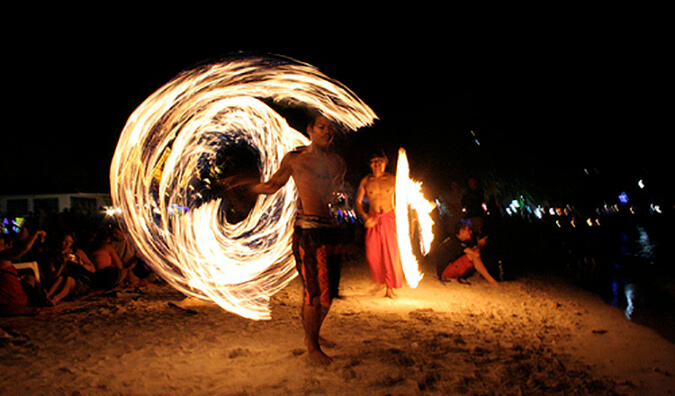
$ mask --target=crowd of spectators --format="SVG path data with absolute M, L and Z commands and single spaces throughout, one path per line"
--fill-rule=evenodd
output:
M 114 218 L 100 214 L 82 211 L 66 211 L 59 213 L 40 214 L 23 218 L 12 218 L 13 227 L 5 228 L 0 233 L 0 316 L 25 315 L 35 313 L 42 307 L 55 306 L 63 301 L 74 300 L 95 292 L 126 288 L 137 288 L 157 280 L 147 264 L 140 258 L 125 231 Z M 33 265 L 31 271 L 17 270 L 17 263 L 37 263 L 37 274 Z

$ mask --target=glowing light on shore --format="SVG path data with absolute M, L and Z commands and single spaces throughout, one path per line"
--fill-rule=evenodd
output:
M 411 180 L 409 174 L 409 165 L 405 150 L 400 148 L 397 162 L 395 195 L 397 236 L 402 265 L 406 281 L 411 288 L 416 288 L 423 277 L 411 241 L 416 230 L 410 227 L 411 223 L 418 225 L 420 242 L 420 247 L 422 254 L 428 254 L 434 237 L 433 232 L 433 221 L 430 215 L 434 208 L 434 204 L 425 199 L 421 189 L 422 183 Z M 411 222 L 409 216 L 410 209 L 415 210 L 417 223 Z
M 143 258 L 163 279 L 186 295 L 215 302 L 225 310 L 256 320 L 270 318 L 269 299 L 296 276 L 291 240 L 297 204 L 297 192 L 292 181 L 274 195 L 258 197 L 252 210 L 244 220 L 230 225 L 225 215 L 227 203 L 220 198 L 203 199 L 200 171 L 209 163 L 214 163 L 220 149 L 243 145 L 252 149 L 258 154 L 258 172 L 265 181 L 276 171 L 284 155 L 295 147 L 308 144 L 307 138 L 291 127 L 270 105 L 317 110 L 336 123 L 341 130 L 356 130 L 372 123 L 377 118 L 370 108 L 344 86 L 322 74 L 315 67 L 284 57 L 239 54 L 219 62 L 198 67 L 180 74 L 146 99 L 131 115 L 121 134 L 111 165 L 110 176 L 113 205 L 121 211 L 120 217 Z

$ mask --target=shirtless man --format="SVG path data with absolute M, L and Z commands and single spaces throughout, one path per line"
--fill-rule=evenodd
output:
M 292 176 L 298 190 L 300 202 L 293 243 L 299 271 L 304 283 L 304 301 L 302 313 L 305 340 L 310 358 L 315 362 L 323 365 L 331 363 L 332 359 L 322 351 L 319 341 L 324 341 L 319 335 L 321 326 L 328 312 L 333 298 L 337 297 L 337 285 L 339 281 L 340 265 L 338 244 L 339 234 L 330 215 L 329 204 L 334 193 L 343 187 L 346 170 L 344 159 L 333 151 L 331 146 L 335 132 L 332 122 L 323 116 L 315 116 L 307 127 L 307 132 L 312 143 L 288 153 L 282 160 L 280 167 L 268 181 L 250 186 L 250 191 L 259 194 L 273 194 L 285 185 Z
M 396 298 L 394 290 L 402 287 L 403 275 L 396 235 L 396 228 L 394 208 L 395 176 L 385 171 L 388 161 L 384 154 L 377 154 L 370 158 L 370 166 L 372 174 L 365 176 L 360 183 L 356 198 L 356 209 L 364 220 L 366 229 L 365 243 L 366 257 L 374 281 L 379 287 L 386 286 L 385 298 Z M 369 203 L 369 209 L 367 214 L 364 205 L 365 197 Z

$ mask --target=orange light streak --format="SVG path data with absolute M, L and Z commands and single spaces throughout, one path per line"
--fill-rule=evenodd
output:
M 395 195 L 397 236 L 402 266 L 406 281 L 411 288 L 416 288 L 423 277 L 423 273 L 419 270 L 419 263 L 415 255 L 411 241 L 415 233 L 415 229 L 410 229 L 409 210 L 415 210 L 417 222 L 419 227 L 420 247 L 422 254 L 428 254 L 434 237 L 433 230 L 433 221 L 430 215 L 436 205 L 425 199 L 421 189 L 422 183 L 410 179 L 408 159 L 404 149 L 400 148 L 397 162 Z
M 221 62 L 203 66 L 182 73 L 147 98 L 130 116 L 121 134 L 110 169 L 111 192 L 113 203 L 140 253 L 157 274 L 186 295 L 215 302 L 224 309 L 244 317 L 257 320 L 270 318 L 269 299 L 296 276 L 295 265 L 291 250 L 291 239 L 297 204 L 297 192 L 292 181 L 274 195 L 260 196 L 246 219 L 236 224 L 229 224 L 223 212 L 222 199 L 214 199 L 196 207 L 188 198 L 195 194 L 193 182 L 199 176 L 200 160 L 213 159 L 229 138 L 244 142 L 259 151 L 259 171 L 262 179 L 267 180 L 277 169 L 284 155 L 295 147 L 309 143 L 306 137 L 294 129 L 264 101 L 318 110 L 345 130 L 355 130 L 371 124 L 377 118 L 369 107 L 344 86 L 322 74 L 315 67 L 285 57 L 240 55 Z M 189 209 L 177 211 L 177 207 Z

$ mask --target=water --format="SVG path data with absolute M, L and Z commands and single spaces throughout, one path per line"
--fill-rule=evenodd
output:
M 499 261 L 503 262 L 506 280 L 513 279 L 526 273 L 541 272 L 563 277 L 583 288 L 596 293 L 610 305 L 622 311 L 626 319 L 652 328 L 665 338 L 675 343 L 675 255 L 671 245 L 675 235 L 671 216 L 654 216 L 638 218 L 617 216 L 600 219 L 600 226 L 560 226 L 554 222 L 517 220 L 502 218 L 491 223 L 489 234 L 492 248 L 492 270 L 497 275 Z M 490 265 L 488 257 L 485 265 Z
M 673 252 L 669 245 L 674 236 L 673 230 L 666 218 L 653 217 L 634 219 L 606 219 L 602 226 L 584 230 L 575 230 L 576 235 L 566 235 L 567 239 L 561 240 L 567 249 L 564 263 L 568 272 L 579 285 L 598 294 L 609 304 L 621 310 L 627 319 L 652 328 L 671 342 L 675 342 L 675 262 Z
M 673 234 L 665 224 L 654 223 L 622 225 L 608 234 L 609 247 L 616 250 L 601 251 L 598 257 L 605 260 L 600 264 L 606 266 L 604 276 L 599 277 L 596 289 L 609 304 L 622 310 L 627 319 L 653 328 L 667 339 L 675 342 L 675 269 L 672 250 L 668 247 L 668 241 L 672 241 Z

